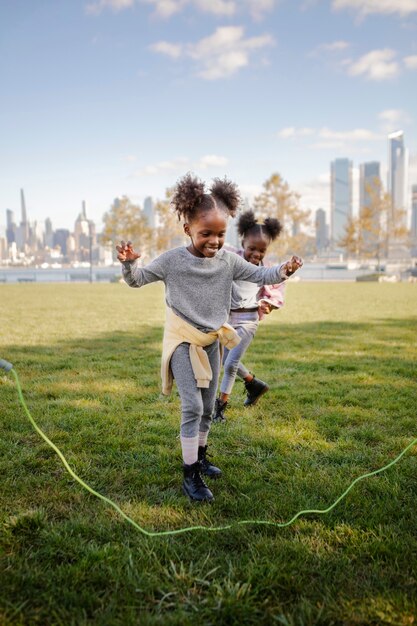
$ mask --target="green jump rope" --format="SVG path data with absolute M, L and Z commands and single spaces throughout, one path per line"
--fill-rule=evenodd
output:
M 293 516 L 289 521 L 283 523 L 264 520 L 241 520 L 225 525 L 212 527 L 199 525 L 186 527 L 174 530 L 160 531 L 148 531 L 142 527 L 120 509 L 118 505 L 110 499 L 96 491 L 81 479 L 72 469 L 69 465 L 63 454 L 59 449 L 47 436 L 36 423 L 31 414 L 24 399 L 19 379 L 17 373 L 14 369 L 12 364 L 0 358 L 0 368 L 7 372 L 11 372 L 15 379 L 18 394 L 20 402 L 29 420 L 36 431 L 57 454 L 60 458 L 64 466 L 72 477 L 86 490 L 111 506 L 128 522 L 144 535 L 150 537 L 171 536 L 193 531 L 202 531 L 213 532 L 224 531 L 242 525 L 266 525 L 283 528 L 289 526 L 295 522 L 300 516 L 308 514 L 325 514 L 331 511 L 350 491 L 358 482 L 384 471 L 388 469 L 399 461 L 407 451 L 417 443 L 417 437 L 410 442 L 401 452 L 398 456 L 385 466 L 381 468 L 357 477 L 343 493 L 327 509 L 308 509 L 300 511 Z

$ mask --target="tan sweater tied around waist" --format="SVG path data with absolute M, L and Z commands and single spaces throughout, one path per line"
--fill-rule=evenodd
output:
M 238 345 L 241 340 L 233 327 L 225 322 L 219 329 L 205 333 L 199 330 L 175 314 L 171 308 L 167 307 L 162 350 L 161 376 L 162 380 L 162 393 L 167 396 L 172 392 L 173 378 L 170 366 L 170 360 L 175 349 L 182 343 L 189 343 L 190 359 L 195 378 L 197 382 L 197 387 L 208 388 L 212 377 L 212 371 L 207 354 L 203 348 L 213 343 L 218 339 L 222 347 L 231 349 Z

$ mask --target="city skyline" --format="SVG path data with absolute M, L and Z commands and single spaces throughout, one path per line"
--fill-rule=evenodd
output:
M 244 196 L 253 197 L 272 173 L 278 171 L 301 196 L 302 207 L 314 210 L 322 205 L 328 214 L 330 205 L 328 163 L 343 156 L 354 162 L 380 161 L 383 168 L 388 166 L 386 134 L 403 128 L 411 157 L 410 184 L 416 183 L 417 133 L 415 115 L 417 100 L 417 4 L 415 0 L 387 0 L 383 3 L 348 0 L 279 0 L 220 0 L 212 3 L 204 0 L 76 0 L 64 4 L 46 0 L 39 3 L 22 0 L 0 4 L 1 75 L 8 95 L 0 101 L 0 118 L 7 122 L 2 130 L 0 209 L 17 209 L 19 188 L 24 188 L 33 219 L 44 220 L 48 215 L 63 226 L 70 226 L 74 209 L 83 198 L 93 219 L 98 223 L 114 197 L 125 195 L 141 205 L 147 195 L 158 199 L 189 169 L 206 180 L 225 174 L 237 182 Z
M 393 191 L 393 200 L 398 209 L 405 201 L 407 226 L 412 227 L 412 212 L 411 208 L 414 183 L 409 182 L 409 151 L 404 142 L 404 131 L 397 131 L 387 135 L 389 168 L 381 167 L 381 161 L 365 161 L 356 165 L 346 157 L 336 158 L 330 162 L 330 172 L 327 192 L 330 200 L 327 209 L 323 209 L 327 202 L 316 208 L 310 206 L 310 226 L 314 228 L 316 211 L 320 209 L 324 210 L 329 227 L 329 235 L 334 242 L 341 235 L 348 216 L 358 216 L 361 210 L 368 202 L 364 184 L 372 183 L 375 176 L 382 183 L 382 189 Z M 348 187 L 349 197 L 341 201 L 350 206 L 342 210 L 337 229 L 334 228 L 335 216 L 340 211 L 335 208 L 335 177 L 332 171 L 336 164 L 340 167 L 347 163 L 349 169 L 348 178 L 344 182 Z M 152 210 L 154 202 L 160 199 L 145 195 L 143 202 L 139 203 L 152 228 L 155 226 Z M 20 204 L 22 215 L 22 223 L 26 225 L 26 203 L 23 189 L 20 189 Z M 7 234 L 9 226 L 9 215 L 15 213 L 15 209 L 6 209 L 6 225 L 3 226 L 0 217 L 0 233 Z M 251 203 L 248 197 L 242 197 L 242 203 L 248 207 Z M 45 224 L 52 219 L 49 215 L 43 220 L 37 220 L 38 223 Z M 338 191 L 338 201 L 340 204 L 341 195 L 339 180 Z M 86 202 L 82 199 L 83 212 L 86 210 Z M 116 197 L 109 204 L 105 211 L 109 209 Z M 97 222 L 102 223 L 104 213 Z M 61 227 L 70 229 L 70 224 Z M 384 176 L 380 173 L 385 169 Z M 335 233 L 335 229 L 338 233 L 337 237 Z

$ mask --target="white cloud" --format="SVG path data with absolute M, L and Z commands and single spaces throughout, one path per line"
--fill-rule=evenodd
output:
M 234 0 L 95 0 L 86 5 L 86 12 L 92 14 L 98 14 L 106 9 L 110 9 L 116 12 L 133 7 L 134 5 L 145 4 L 153 8 L 156 16 L 163 19 L 167 19 L 189 7 L 193 8 L 204 13 L 209 13 L 216 16 L 226 17 L 230 17 L 234 15 L 239 11 L 248 11 L 253 18 L 257 20 L 262 18 L 265 13 L 272 11 L 279 0 L 246 0 L 242 1 Z
M 351 9 L 357 12 L 362 18 L 370 14 L 381 14 L 386 15 L 393 14 L 397 14 L 401 17 L 407 16 L 417 11 L 417 0 L 333 0 L 332 7 L 336 10 Z
M 205 170 L 213 168 L 223 167 L 228 164 L 228 160 L 226 157 L 217 155 L 205 155 L 194 162 L 186 157 L 178 157 L 169 161 L 163 161 L 153 165 L 149 165 L 133 173 L 135 177 L 152 176 L 164 174 L 172 172 L 182 172 L 188 170 Z
M 180 57 L 182 53 L 182 48 L 181 44 L 174 44 L 167 42 L 162 41 L 152 44 L 150 47 L 151 50 L 158 53 L 165 54 L 171 58 L 176 59 Z
M 195 6 L 203 12 L 212 13 L 216 15 L 229 16 L 234 15 L 236 11 L 236 4 L 234 1 L 218 0 L 194 0 Z
M 278 132 L 278 136 L 284 139 L 292 139 L 309 136 L 314 136 L 315 142 L 309 147 L 319 149 L 335 149 L 344 147 L 349 143 L 355 143 L 375 141 L 384 139 L 384 135 L 363 128 L 359 128 L 345 131 L 339 131 L 333 130 L 327 127 L 323 127 L 320 129 L 314 129 L 306 127 L 297 128 L 293 127 L 287 127 Z
M 417 69 L 417 55 L 410 55 L 412 56 L 408 56 L 403 59 L 405 66 L 406 64 L 407 69 Z
M 383 138 L 381 135 L 367 129 L 359 128 L 347 131 L 335 131 L 330 129 L 324 126 L 319 132 L 319 138 L 329 141 L 357 142 L 360 141 L 372 141 L 379 140 Z
M 379 50 L 374 50 L 362 56 L 358 60 L 347 65 L 349 75 L 354 76 L 363 76 L 370 80 L 379 81 L 393 78 L 398 75 L 400 68 L 399 63 L 395 60 L 396 52 L 390 49 L 381 49 Z
M 247 0 L 248 7 L 252 17 L 256 20 L 262 19 L 265 13 L 272 12 L 275 7 L 277 0 Z
M 339 40 L 333 42 L 320 44 L 309 53 L 309 56 L 317 56 L 322 54 L 335 53 L 345 50 L 350 46 L 349 42 L 343 40 Z
M 212 167 L 222 167 L 228 164 L 228 160 L 226 157 L 215 155 L 207 155 L 202 157 L 199 161 L 197 165 L 198 169 L 206 169 Z
M 378 117 L 380 121 L 381 128 L 385 134 L 392 132 L 403 126 L 410 124 L 412 120 L 408 113 L 406 111 L 399 109 L 388 109 L 379 113 Z
M 299 137 L 308 136 L 314 134 L 315 130 L 310 128 L 305 127 L 303 128 L 287 127 L 282 129 L 278 132 L 278 136 L 285 139 Z
M 131 7 L 135 4 L 135 0 L 97 0 L 93 2 L 86 5 L 86 12 L 90 14 L 97 14 L 101 13 L 104 9 L 108 8 L 115 12 L 121 11 Z
M 163 161 L 158 163 L 154 165 L 149 165 L 135 172 L 133 176 L 151 176 L 161 174 L 178 170 L 187 169 L 189 166 L 189 158 L 179 157 L 170 161 Z
M 154 7 L 155 11 L 155 15 L 161 18 L 166 19 L 170 18 L 174 14 L 181 12 L 187 3 L 187 0 L 141 0 L 142 4 L 144 2 Z
M 234 74 L 240 69 L 248 65 L 250 61 L 250 55 L 256 50 L 264 47 L 273 45 L 273 39 L 269 34 L 244 39 L 244 27 L 234 26 L 218 27 L 214 33 L 194 44 L 171 44 L 167 42 L 159 42 L 150 47 L 157 52 L 167 54 L 173 58 L 178 58 L 182 56 L 190 58 L 197 62 L 198 69 L 198 75 L 207 80 L 213 80 L 228 77 Z

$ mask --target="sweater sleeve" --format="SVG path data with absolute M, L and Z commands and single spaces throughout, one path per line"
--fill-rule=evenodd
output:
M 128 261 L 122 263 L 122 274 L 125 281 L 130 287 L 138 288 L 150 283 L 165 279 L 167 271 L 167 264 L 163 254 L 144 267 L 140 267 L 138 260 L 132 262 Z
M 233 275 L 233 280 L 242 280 L 256 283 L 259 285 L 270 285 L 282 283 L 289 277 L 285 271 L 285 264 L 269 267 L 257 266 L 248 262 L 239 256 L 234 254 L 232 269 Z
M 267 286 L 262 286 L 258 294 L 258 299 L 263 300 L 267 302 L 273 306 L 277 308 L 281 308 L 284 306 L 285 294 L 285 289 L 286 285 L 284 281 L 284 283 Z

